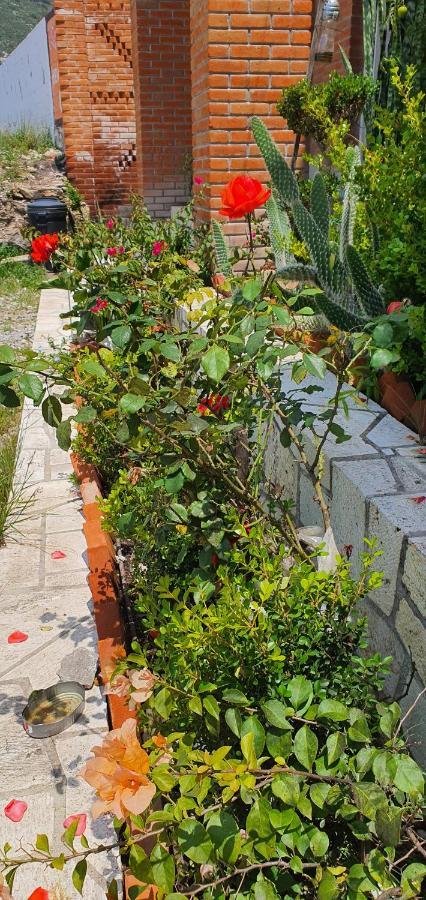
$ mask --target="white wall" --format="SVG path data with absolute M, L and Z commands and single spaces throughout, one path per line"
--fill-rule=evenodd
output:
M 46 22 L 43 18 L 30 33 L 4 61 L 0 66 L 0 130 L 15 130 L 24 123 L 39 129 L 49 128 L 53 136 L 54 130 L 54 119 Z

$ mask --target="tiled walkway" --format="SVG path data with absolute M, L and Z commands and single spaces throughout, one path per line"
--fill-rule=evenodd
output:
M 63 832 L 62 822 L 70 815 L 90 811 L 92 790 L 77 776 L 93 745 L 98 744 L 108 729 L 105 702 L 97 685 L 87 691 L 85 713 L 70 729 L 52 739 L 36 740 L 27 736 L 22 727 L 21 714 L 30 690 L 51 685 L 59 679 L 80 681 L 86 685 L 93 685 L 97 666 L 96 631 L 91 612 L 91 596 L 86 583 L 87 569 L 80 496 L 69 480 L 72 470 L 68 454 L 57 448 L 54 431 L 43 422 L 41 411 L 26 400 L 23 412 L 19 444 L 19 455 L 15 483 L 25 482 L 26 493 L 34 495 L 24 520 L 17 525 L 19 531 L 0 552 L 0 845 L 9 842 L 15 849 L 20 843 L 33 844 L 37 833 L 47 833 L 52 847 L 59 849 L 57 837 Z M 13 897 L 24 900 L 38 884 L 53 891 L 52 896 L 61 900 L 75 900 L 79 895 L 72 885 L 70 866 L 61 873 L 39 866 L 25 866 L 16 876 Z M 48 351 L 50 339 L 57 344 L 63 339 L 59 314 L 68 309 L 67 291 L 47 290 L 42 292 L 33 346 L 35 350 Z M 107 882 L 116 874 L 117 863 L 114 853 L 90 856 L 83 898 L 102 900 Z M 102 819 L 88 827 L 86 835 L 90 843 L 113 842 L 114 833 L 109 821 Z M 19 825 L 5 818 L 3 809 L 11 799 L 25 800 L 29 808 Z M 28 634 L 28 640 L 23 643 L 8 645 L 7 636 L 16 629 Z M 54 560 L 51 554 L 59 549 L 65 556 Z

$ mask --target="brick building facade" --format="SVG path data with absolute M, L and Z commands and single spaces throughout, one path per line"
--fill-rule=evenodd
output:
M 69 177 L 82 192 L 94 212 L 126 214 L 131 192 L 141 194 L 154 216 L 166 216 L 190 197 L 192 173 L 204 178 L 205 186 L 202 215 L 208 217 L 220 207 L 220 190 L 230 177 L 239 173 L 263 174 L 263 164 L 249 129 L 251 115 L 261 115 L 288 157 L 292 153 L 294 136 L 274 108 L 283 86 L 296 82 L 308 72 L 315 10 L 311 0 L 55 0 L 56 40 L 64 138 Z M 329 68 L 341 68 L 337 44 L 341 43 L 356 68 L 362 64 L 360 5 L 356 0 L 342 0 L 333 65 L 318 64 L 314 71 L 314 79 L 324 79 Z M 235 222 L 231 230 L 236 239 L 243 225 Z

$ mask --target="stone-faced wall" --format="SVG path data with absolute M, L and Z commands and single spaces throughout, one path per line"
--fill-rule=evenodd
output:
M 58 59 L 65 148 L 68 175 L 90 205 L 92 212 L 125 214 L 129 208 L 129 193 L 139 190 L 136 168 L 136 134 L 130 15 L 130 0 L 54 0 Z
M 350 547 L 354 577 L 359 571 L 365 538 L 377 540 L 376 549 L 382 552 L 374 568 L 385 573 L 382 587 L 372 592 L 366 604 L 370 647 L 393 659 L 387 688 L 392 696 L 399 698 L 404 711 L 410 707 L 426 682 L 426 458 L 411 432 L 371 401 L 363 403 L 355 399 L 349 401 L 349 420 L 340 413 L 337 420 L 351 437 L 345 443 L 337 444 L 333 438 L 328 438 L 324 447 L 324 489 L 330 504 L 332 526 L 339 551 Z M 282 448 L 277 423 L 268 443 L 265 459 L 265 477 L 282 489 L 284 496 L 294 501 L 296 517 L 302 525 L 322 525 L 319 507 L 314 498 L 312 485 L 292 451 Z M 426 695 L 415 708 L 406 724 L 414 755 L 426 765 Z M 336 379 L 329 373 L 321 384 L 325 391 L 306 397 L 306 407 L 318 412 L 334 394 Z M 295 389 L 288 370 L 283 369 L 283 390 Z

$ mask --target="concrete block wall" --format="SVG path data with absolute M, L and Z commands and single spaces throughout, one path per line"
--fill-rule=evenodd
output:
M 24 125 L 32 126 L 37 130 L 49 129 L 53 137 L 54 131 L 54 116 L 46 22 L 44 18 L 0 65 L 0 130 L 14 131 Z
M 374 568 L 385 573 L 382 587 L 372 592 L 365 604 L 371 650 L 394 657 L 386 688 L 392 696 L 399 698 L 404 712 L 410 707 L 426 683 L 426 462 L 426 458 L 412 433 L 373 402 L 361 402 L 351 398 L 349 420 L 340 412 L 337 420 L 351 437 L 339 445 L 332 436 L 325 441 L 323 486 L 330 506 L 333 529 L 339 551 L 352 547 L 351 561 L 355 578 L 360 570 L 361 554 L 365 548 L 364 538 L 376 539 L 376 549 L 382 553 Z M 265 477 L 283 491 L 281 495 L 294 501 L 296 517 L 302 525 L 322 524 L 320 510 L 314 498 L 313 488 L 295 454 L 280 444 L 280 425 L 276 423 L 270 435 L 265 454 Z M 422 697 L 407 721 L 407 733 L 415 756 L 426 766 L 426 697 Z M 306 396 L 306 408 L 319 412 L 334 394 L 336 379 L 329 373 L 321 384 L 324 392 Z M 282 391 L 294 390 L 289 368 L 283 368 Z M 310 443 L 308 453 L 313 454 L 315 448 Z

